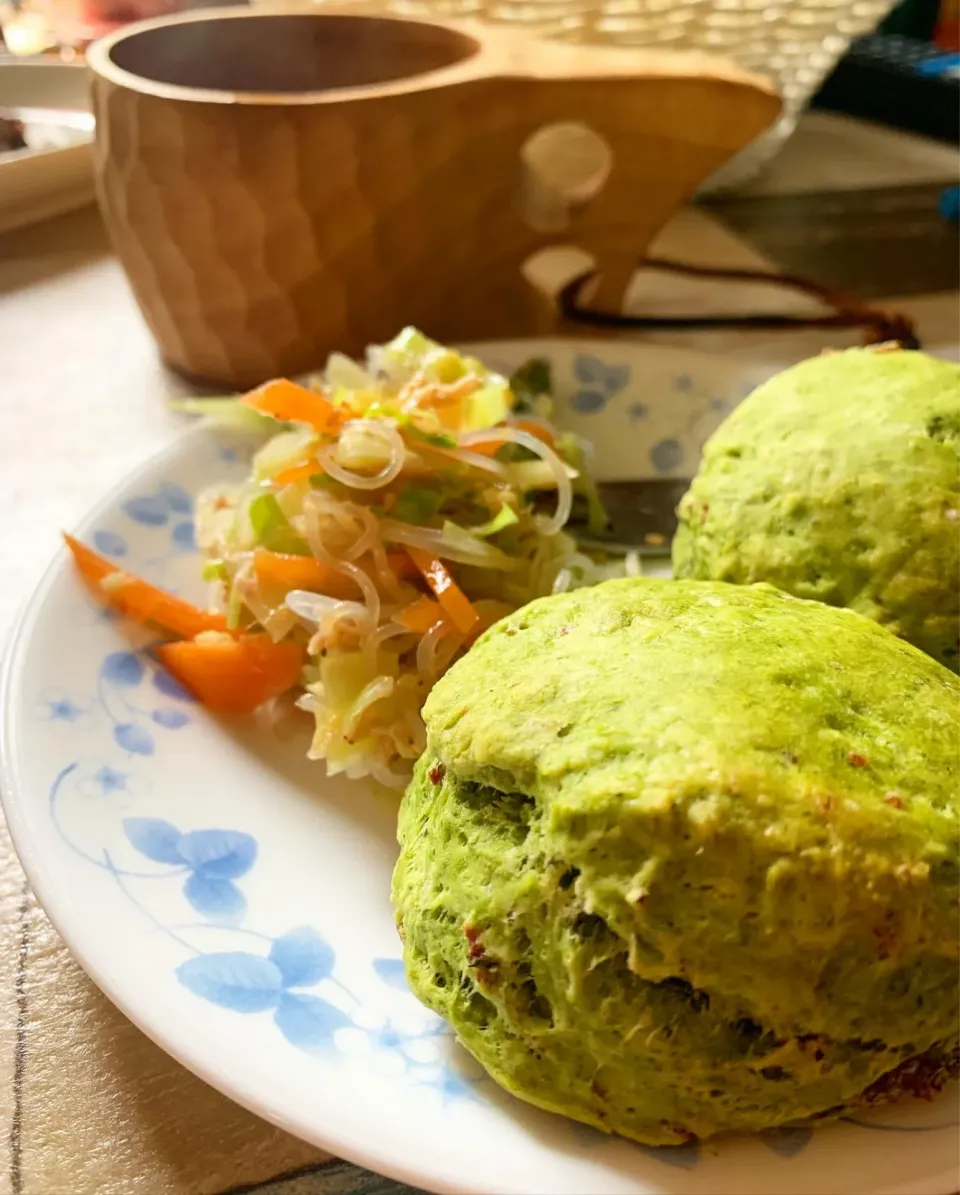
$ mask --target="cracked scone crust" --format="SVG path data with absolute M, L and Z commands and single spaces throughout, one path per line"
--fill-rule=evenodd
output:
M 744 583 L 767 582 L 797 596 L 852 607 L 957 671 L 960 624 L 960 367 L 917 352 L 853 349 L 804 361 L 762 385 L 732 413 L 706 445 L 699 471 L 678 509 L 679 525 L 672 550 L 675 576 Z
M 757 1129 L 832 1111 L 929 1078 L 935 1085 L 952 1064 L 958 1004 L 957 727 L 960 681 L 932 660 L 851 612 L 798 601 L 768 588 L 637 580 L 617 582 L 533 604 L 496 626 L 437 685 L 427 704 L 428 747 L 402 805 L 394 896 L 411 986 L 421 1000 L 450 1021 L 462 1041 L 503 1086 L 535 1104 L 654 1145 L 730 1129 Z

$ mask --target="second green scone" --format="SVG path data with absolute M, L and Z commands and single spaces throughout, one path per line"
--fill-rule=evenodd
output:
M 960 367 L 917 352 L 854 349 L 805 361 L 764 383 L 731 415 L 706 445 L 700 470 L 680 504 L 673 556 L 675 576 L 746 584 L 763 581 L 800 597 L 853 608 L 957 671 L 960 621 Z

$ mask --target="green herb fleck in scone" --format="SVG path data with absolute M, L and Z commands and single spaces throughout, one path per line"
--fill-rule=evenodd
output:
M 409 981 L 418 998 L 450 1022 L 463 1043 L 503 1086 L 534 1104 L 653 1145 L 767 1127 L 907 1092 L 934 1090 L 955 1065 L 958 1012 L 958 832 L 960 680 L 941 665 L 853 612 L 797 600 L 771 588 L 637 579 L 538 601 L 499 623 L 437 684 L 425 707 L 429 743 L 401 807 L 399 856 L 393 892 Z
M 960 368 L 918 352 L 853 349 L 808 360 L 765 383 L 735 410 L 706 445 L 700 470 L 678 508 L 679 528 L 672 548 L 675 576 L 744 583 L 765 581 L 797 596 L 852 607 L 957 671 L 960 627 Z

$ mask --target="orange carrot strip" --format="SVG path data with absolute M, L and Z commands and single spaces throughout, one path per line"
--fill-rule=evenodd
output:
M 493 439 L 491 440 L 471 444 L 468 451 L 479 456 L 493 458 L 498 450 L 504 445 L 505 440 Z
M 335 430 L 342 422 L 340 410 L 323 396 L 287 379 L 275 379 L 267 382 L 243 396 L 242 401 L 255 410 L 283 422 L 299 422 L 308 424 L 320 432 Z
M 270 551 L 259 546 L 254 552 L 254 572 L 261 583 L 274 585 L 285 589 L 302 588 L 344 600 L 360 597 L 359 588 L 348 575 L 314 558 Z M 387 566 L 399 580 L 410 580 L 421 575 L 405 551 L 395 550 L 387 553 Z M 362 560 L 359 566 L 366 567 Z
M 323 471 L 319 461 L 311 461 L 300 465 L 292 466 L 281 471 L 271 480 L 276 484 L 284 486 L 306 480 Z
M 440 559 L 432 555 L 423 549 L 407 546 L 406 550 L 424 577 L 428 585 L 435 595 L 447 616 L 462 633 L 468 634 L 480 619 L 475 608 L 454 580 Z
M 551 431 L 538 423 L 531 421 L 518 420 L 514 425 L 517 429 L 522 430 L 535 437 L 552 448 L 555 444 L 555 438 Z
M 190 638 L 203 631 L 227 631 L 227 625 L 223 614 L 207 612 L 170 593 L 128 573 L 116 564 L 106 559 L 68 534 L 63 535 L 81 574 L 103 600 L 123 613 L 141 623 L 153 623 L 182 638 Z
M 265 633 L 234 638 L 224 636 L 205 636 L 194 640 L 163 644 L 156 648 L 156 654 L 165 668 L 206 706 L 213 710 L 237 713 L 250 713 L 266 701 L 284 693 L 298 682 L 306 653 L 301 645 L 288 642 L 273 643 Z
M 437 601 L 427 596 L 422 596 L 397 614 L 394 619 L 413 632 L 424 634 L 428 631 L 438 622 L 445 618 L 444 611 Z
M 355 598 L 359 589 L 349 577 L 316 558 L 270 551 L 259 546 L 254 552 L 253 561 L 254 571 L 260 583 L 276 585 L 285 589 L 305 589 L 342 599 Z
M 386 554 L 388 566 L 399 580 L 409 580 L 419 576 L 420 572 L 405 550 L 388 550 Z

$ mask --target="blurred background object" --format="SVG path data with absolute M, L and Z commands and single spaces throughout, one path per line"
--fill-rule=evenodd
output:
M 91 148 L 95 122 L 89 106 L 89 89 L 84 66 L 85 49 L 94 39 L 132 21 L 174 13 L 184 8 L 208 7 L 211 0 L 0 0 L 0 233 L 22 228 L 93 202 L 95 197 Z
M 960 0 L 901 0 L 877 29 L 881 36 L 899 36 L 933 44 L 941 50 L 960 51 Z
M 880 24 L 877 31 L 880 35 L 897 35 L 924 41 L 932 41 L 939 17 L 941 5 L 940 0 L 901 0 Z
M 960 0 L 942 0 L 940 7 L 940 13 L 934 35 L 934 42 L 943 49 L 955 51 L 960 51 Z
M 960 0 L 901 0 L 874 33 L 856 40 L 813 99 L 814 106 L 855 116 L 956 144 L 960 135 Z
M 14 57 L 0 64 L 0 232 L 22 227 L 93 202 L 94 196 L 93 164 L 91 150 L 95 121 L 89 109 L 89 89 L 83 64 L 61 62 L 55 57 L 41 56 L 29 59 Z
M 8 54 L 21 57 L 48 53 L 69 61 L 96 38 L 124 24 L 215 4 L 219 0 L 0 0 L 0 53 L 4 42 Z
M 0 23 L 8 52 L 19 57 L 48 53 L 54 53 L 68 60 L 88 43 L 121 23 L 160 15 L 177 10 L 180 6 L 179 0 L 0 0 Z
M 956 144 L 960 136 L 960 54 L 945 52 L 931 41 L 898 33 L 885 32 L 857 40 L 815 97 L 815 106 L 844 113 Z

